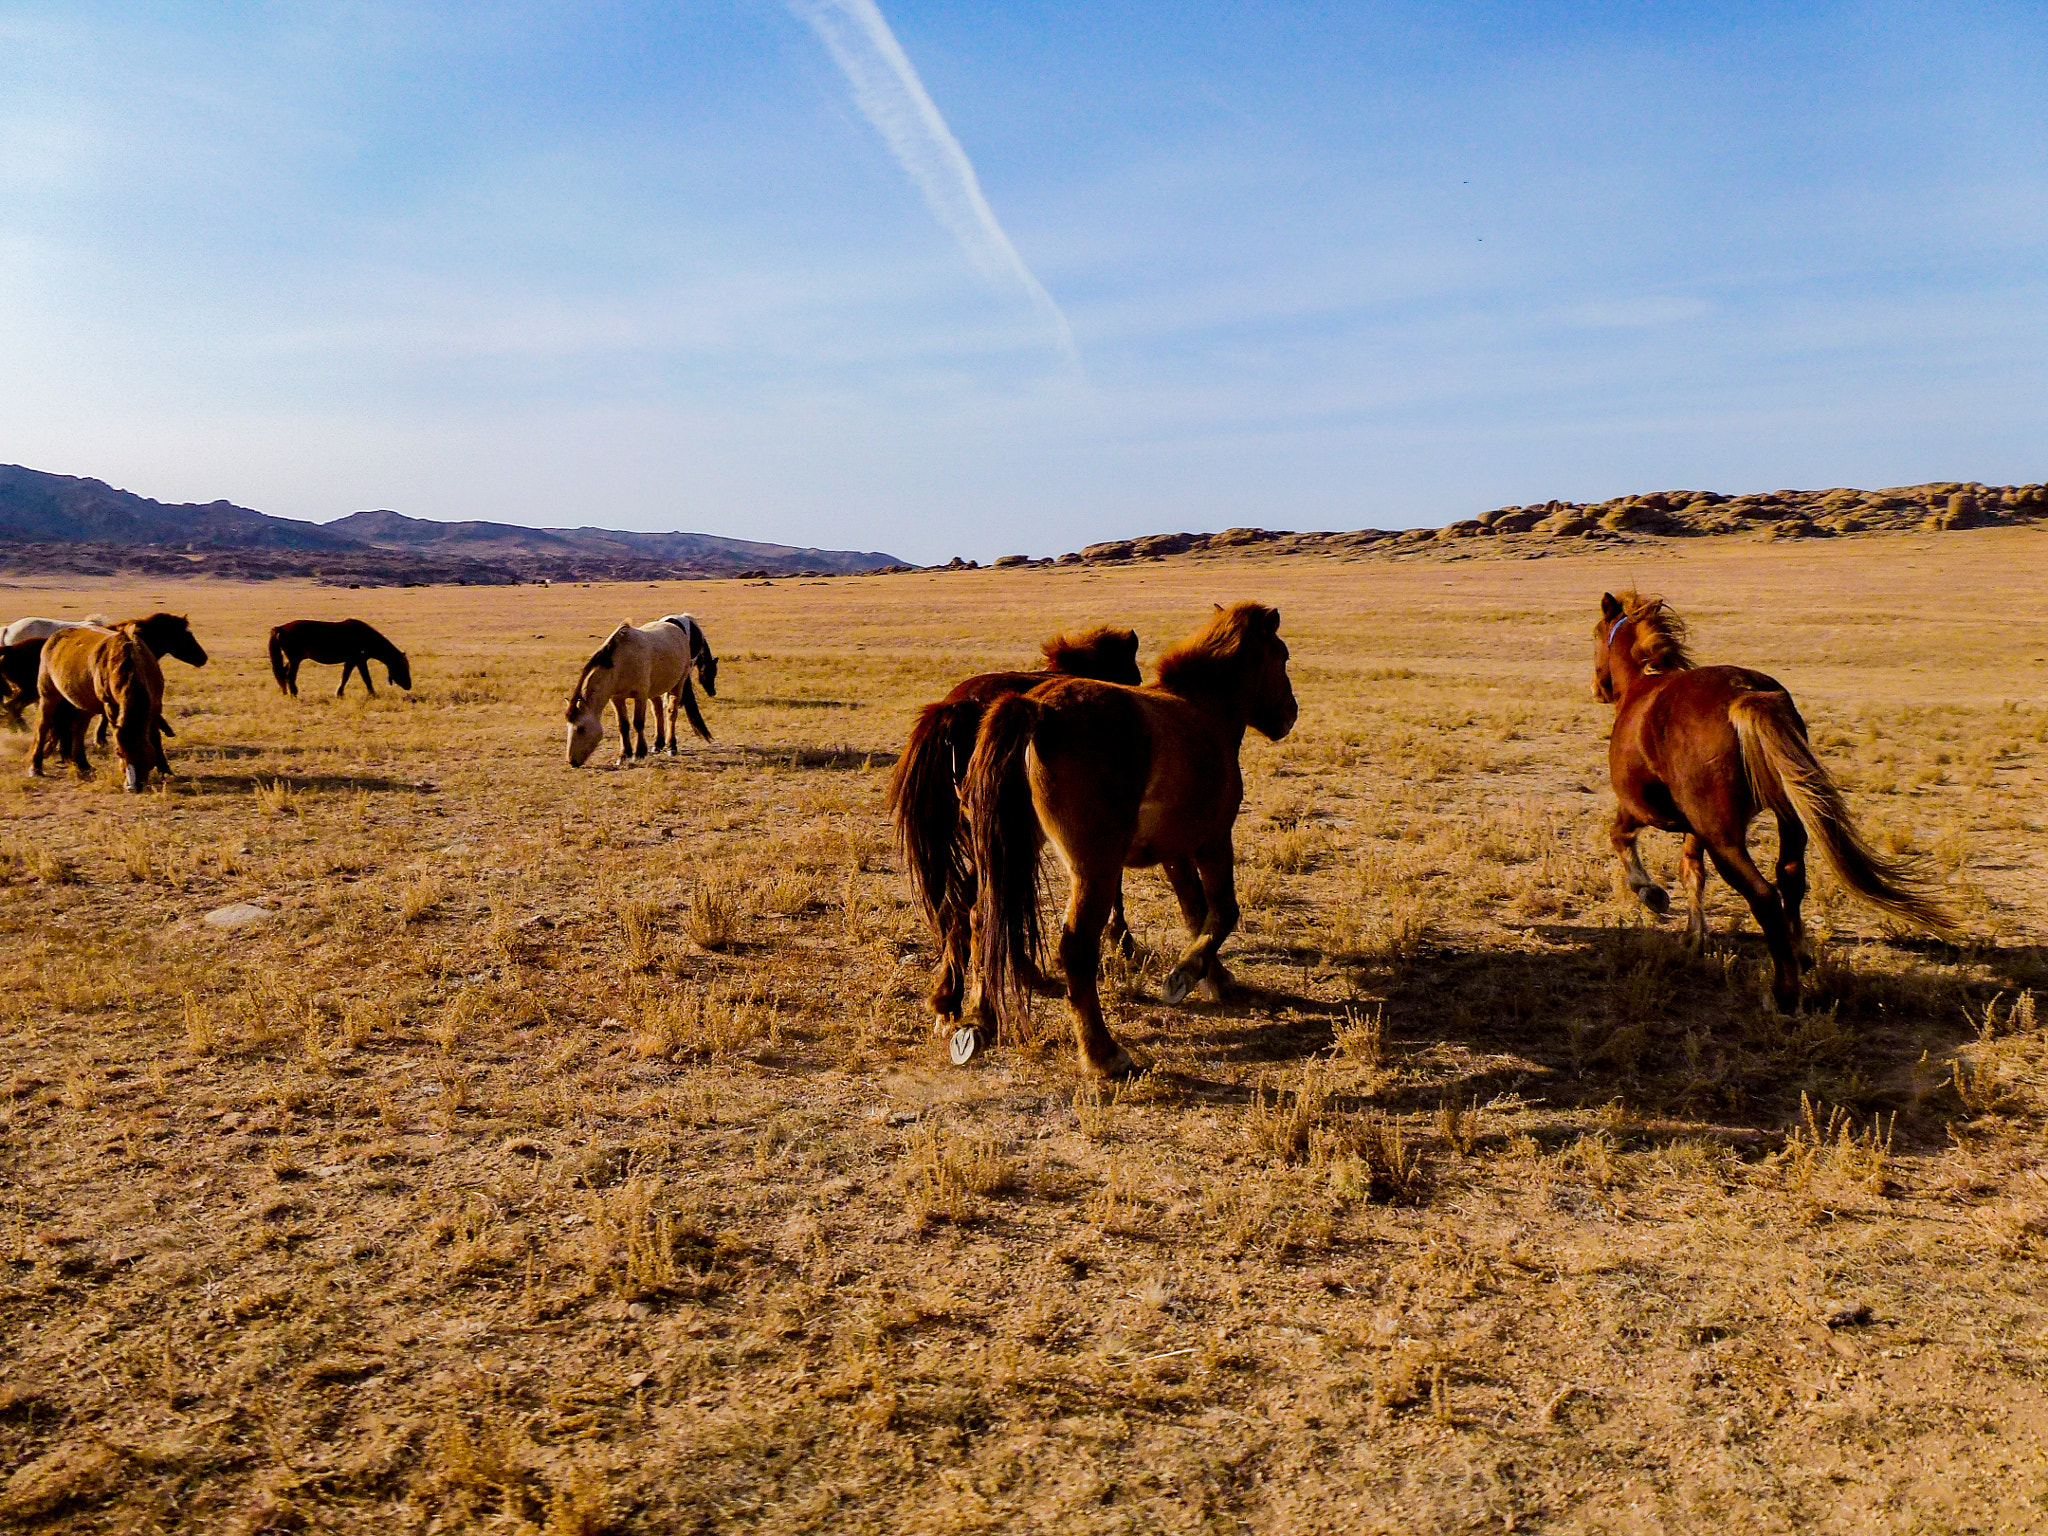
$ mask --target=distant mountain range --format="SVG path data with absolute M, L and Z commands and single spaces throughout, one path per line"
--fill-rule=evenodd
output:
M 591 528 L 537 529 L 487 522 L 440 523 L 385 510 L 358 512 L 324 525 L 276 517 L 222 500 L 204 504 L 166 504 L 89 479 L 0 464 L 0 566 L 33 573 L 109 574 L 118 570 L 157 574 L 214 574 L 245 579 L 302 575 L 355 584 L 432 583 L 508 584 L 523 581 L 652 580 L 736 575 L 855 574 L 904 565 L 888 553 L 812 549 L 686 533 L 640 533 Z

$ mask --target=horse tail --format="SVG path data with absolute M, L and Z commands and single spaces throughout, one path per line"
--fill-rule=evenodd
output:
M 281 692 L 290 692 L 282 625 L 271 629 L 268 640 L 268 651 L 274 677 Z
M 697 736 L 706 741 L 710 741 L 712 737 L 699 708 L 688 672 L 683 676 L 678 697 L 687 718 Z
M 1041 705 L 1025 695 L 1011 695 L 998 700 L 983 717 L 963 790 L 973 856 L 979 875 L 974 943 L 976 966 L 1001 1028 L 1024 1018 L 1030 989 L 1022 962 L 1039 958 L 1041 947 L 1038 878 L 1040 828 L 1026 769 L 1026 757 L 1041 717 Z
M 966 865 L 957 782 L 962 776 L 954 745 L 961 732 L 971 736 L 979 722 L 980 706 L 972 701 L 927 704 L 920 712 L 888 786 L 887 803 L 896 838 L 918 900 L 935 931 L 943 932 L 943 916 L 953 900 Z
M 1730 722 L 1737 735 L 1752 792 L 1759 805 L 1795 815 L 1819 845 L 1830 868 L 1847 887 L 1873 907 L 1940 936 L 1953 939 L 1961 935 L 1960 923 L 1926 888 L 1923 881 L 1904 864 L 1884 858 L 1865 842 L 1853 821 L 1839 787 L 1815 755 L 1789 695 L 1779 690 L 1744 694 L 1730 706 Z

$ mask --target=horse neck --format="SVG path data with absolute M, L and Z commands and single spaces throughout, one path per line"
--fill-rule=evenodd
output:
M 1221 718 L 1237 741 L 1241 741 L 1249 722 L 1256 679 L 1255 667 L 1241 655 L 1227 661 L 1211 660 L 1182 672 L 1171 685 L 1159 684 L 1162 690 Z
M 1652 681 L 1655 675 L 1647 671 L 1636 657 L 1632 635 L 1628 645 L 1621 647 L 1610 644 L 1607 651 L 1609 679 L 1614 686 L 1617 705 L 1631 694 Z
M 617 681 L 617 660 L 612 667 L 594 667 L 588 670 L 580 682 L 577 696 L 586 711 L 601 714 L 611 701 Z

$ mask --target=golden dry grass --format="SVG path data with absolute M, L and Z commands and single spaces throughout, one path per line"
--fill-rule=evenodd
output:
M 752 585 L 345 592 L 288 584 L 13 587 L 15 612 L 186 610 L 215 659 L 203 672 L 166 664 L 178 778 L 159 793 L 0 776 L 0 1525 L 72 1530 L 1953 1530 L 2036 1529 L 2047 1517 L 2048 1348 L 2044 908 L 2048 910 L 2048 632 L 2037 597 L 2048 533 L 2001 530 L 1791 546 L 1722 541 L 1526 560 L 1237 560 Z M 1076 1078 L 1062 1013 L 1042 1003 L 1039 1040 L 953 1070 L 918 1010 L 931 950 L 887 843 L 882 786 L 914 708 L 968 671 L 1016 664 L 1061 625 L 1132 622 L 1153 655 L 1222 599 L 1280 606 L 1303 718 L 1284 744 L 1248 743 L 1237 1000 L 1166 1009 L 1156 995 L 1178 934 L 1162 881 L 1128 882 L 1143 959 L 1110 964 L 1112 1022 L 1155 1070 L 1114 1089 Z M 1819 880 L 1810 912 L 1827 935 L 1809 1013 L 1766 1011 L 1758 940 L 1724 887 L 1712 895 L 1718 951 L 1699 959 L 1620 897 L 1604 844 L 1606 712 L 1589 697 L 1590 628 L 1603 587 L 1664 590 L 1693 623 L 1703 660 L 1743 660 L 1785 680 L 1879 845 L 1933 860 L 1981 942 L 1956 950 L 1885 932 Z M 710 745 L 624 771 L 564 765 L 560 705 L 582 658 L 614 623 L 689 608 L 724 659 Z M 333 702 L 331 668 L 278 696 L 260 642 L 281 618 L 356 613 L 411 652 L 417 691 Z M 276 915 L 228 935 L 198 918 L 244 900 Z

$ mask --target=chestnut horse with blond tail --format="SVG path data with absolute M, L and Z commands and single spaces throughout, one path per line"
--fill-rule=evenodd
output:
M 1680 870 L 1689 893 L 1688 945 L 1705 946 L 1705 858 L 1745 900 L 1763 931 L 1774 965 L 1773 996 L 1781 1011 L 1795 1012 L 1801 999 L 1801 957 L 1808 945 L 1800 909 L 1807 887 L 1805 853 L 1811 837 L 1842 884 L 1873 907 L 1940 936 L 1956 937 L 1958 924 L 1907 869 L 1880 856 L 1859 835 L 1838 786 L 1814 754 L 1803 720 L 1787 691 L 1773 677 L 1739 666 L 1696 666 L 1687 652 L 1685 623 L 1661 599 L 1630 592 L 1602 595 L 1602 617 L 1595 627 L 1594 692 L 1617 709 L 1610 745 L 1610 774 L 1618 802 L 1610 836 L 1629 885 L 1648 910 L 1662 917 L 1669 909 L 1669 894 L 1644 871 L 1635 843 L 1641 829 L 1652 827 L 1684 835 Z M 1748 854 L 1748 826 L 1765 809 L 1774 813 L 1780 835 L 1775 883 L 1766 879 Z
M 91 771 L 85 755 L 86 728 L 94 716 L 103 715 L 112 724 L 117 750 L 124 767 L 124 788 L 135 793 L 143 789 L 152 770 L 170 771 L 161 745 L 163 678 L 156 658 L 147 645 L 126 630 L 79 627 L 60 631 L 43 642 L 38 679 L 40 718 L 29 774 L 41 777 L 44 756 L 53 747 L 85 778 Z
M 1101 935 L 1118 900 L 1124 868 L 1163 865 L 1192 940 L 1165 981 L 1164 999 L 1178 1004 L 1199 984 L 1220 996 L 1230 981 L 1216 954 L 1237 924 L 1232 834 L 1244 792 L 1238 757 L 1247 726 L 1276 741 L 1290 732 L 1298 716 L 1276 609 L 1239 602 L 1160 658 L 1154 683 L 1140 688 L 1062 677 L 998 701 L 984 717 L 964 790 L 975 860 L 980 876 L 974 940 L 979 982 L 975 1022 L 955 1032 L 953 1059 L 962 1063 L 1029 1008 L 1025 956 L 1036 902 L 1039 837 L 1049 836 L 1070 874 L 1070 891 L 1058 947 L 1081 1060 L 1095 1074 L 1128 1076 L 1136 1064 L 1106 1028 L 1097 991 Z
M 977 878 L 960 812 L 960 793 L 984 713 L 997 699 L 1029 691 L 1056 674 L 1133 685 L 1143 682 L 1136 658 L 1139 639 L 1133 630 L 1099 626 L 1076 635 L 1058 634 L 1042 644 L 1044 670 L 985 673 L 962 680 L 944 698 L 921 709 L 888 788 L 888 809 L 915 894 L 941 948 L 941 958 L 927 1001 L 937 1021 L 958 1020 L 970 956 L 971 915 L 976 901 Z M 1039 948 L 1033 907 L 1021 964 L 1034 982 Z M 1111 921 L 1112 935 L 1127 936 L 1120 901 Z

